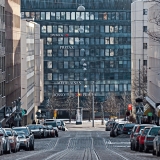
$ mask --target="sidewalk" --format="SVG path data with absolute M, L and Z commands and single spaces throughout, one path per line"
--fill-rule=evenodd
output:
M 68 130 L 73 130 L 71 131 L 76 130 L 86 130 L 84 131 L 91 130 L 99 130 L 104 131 L 105 129 L 105 121 L 103 126 L 101 123 L 101 120 L 95 120 L 94 123 L 94 127 L 92 127 L 92 121 L 88 122 L 90 121 L 82 121 L 82 124 L 76 125 L 76 121 L 72 121 L 71 123 L 67 122 L 66 121 L 66 126 Z

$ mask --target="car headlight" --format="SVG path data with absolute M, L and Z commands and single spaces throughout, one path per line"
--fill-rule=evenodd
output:
M 12 139 L 10 139 L 10 143 L 14 143 L 14 140 Z

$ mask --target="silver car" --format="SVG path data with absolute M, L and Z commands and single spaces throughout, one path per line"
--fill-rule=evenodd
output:
M 153 153 L 152 151 L 153 155 L 155 155 L 160 156 L 160 129 L 158 132 L 158 135 L 154 138 L 153 143 Z
M 153 150 L 153 142 L 154 138 L 158 135 L 158 131 L 160 130 L 160 126 L 158 126 L 154 127 L 150 128 L 150 129 L 145 137 L 144 144 L 144 150 L 147 154 L 149 151 L 149 150 Z
M 5 131 L 1 128 L 0 127 L 0 131 L 2 139 L 3 143 L 2 141 L 3 145 L 3 153 L 7 153 L 10 154 L 11 153 L 11 149 L 10 142 L 9 138 Z

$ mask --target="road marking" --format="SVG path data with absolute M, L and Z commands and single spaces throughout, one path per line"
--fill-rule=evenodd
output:
M 106 139 L 103 138 L 103 139 L 106 149 L 113 153 L 117 155 L 123 159 L 125 160 L 129 160 L 129 159 L 118 153 L 108 148 L 106 143 L 108 142 L 104 140 Z M 110 140 L 110 142 L 111 142 L 111 141 Z
M 33 156 L 37 154 L 42 153 L 53 150 L 57 144 L 59 140 L 59 138 L 58 138 L 55 144 L 52 148 L 48 150 L 49 149 L 46 149 L 39 151 L 36 152 L 36 151 L 32 154 L 25 156 L 17 159 L 15 160 L 20 160 Z M 49 146 L 49 144 L 53 141 L 50 141 L 47 146 Z

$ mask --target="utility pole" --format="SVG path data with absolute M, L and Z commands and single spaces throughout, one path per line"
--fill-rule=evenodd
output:
M 94 127 L 94 116 L 95 118 L 94 113 L 94 83 L 93 81 L 92 88 L 92 127 Z

